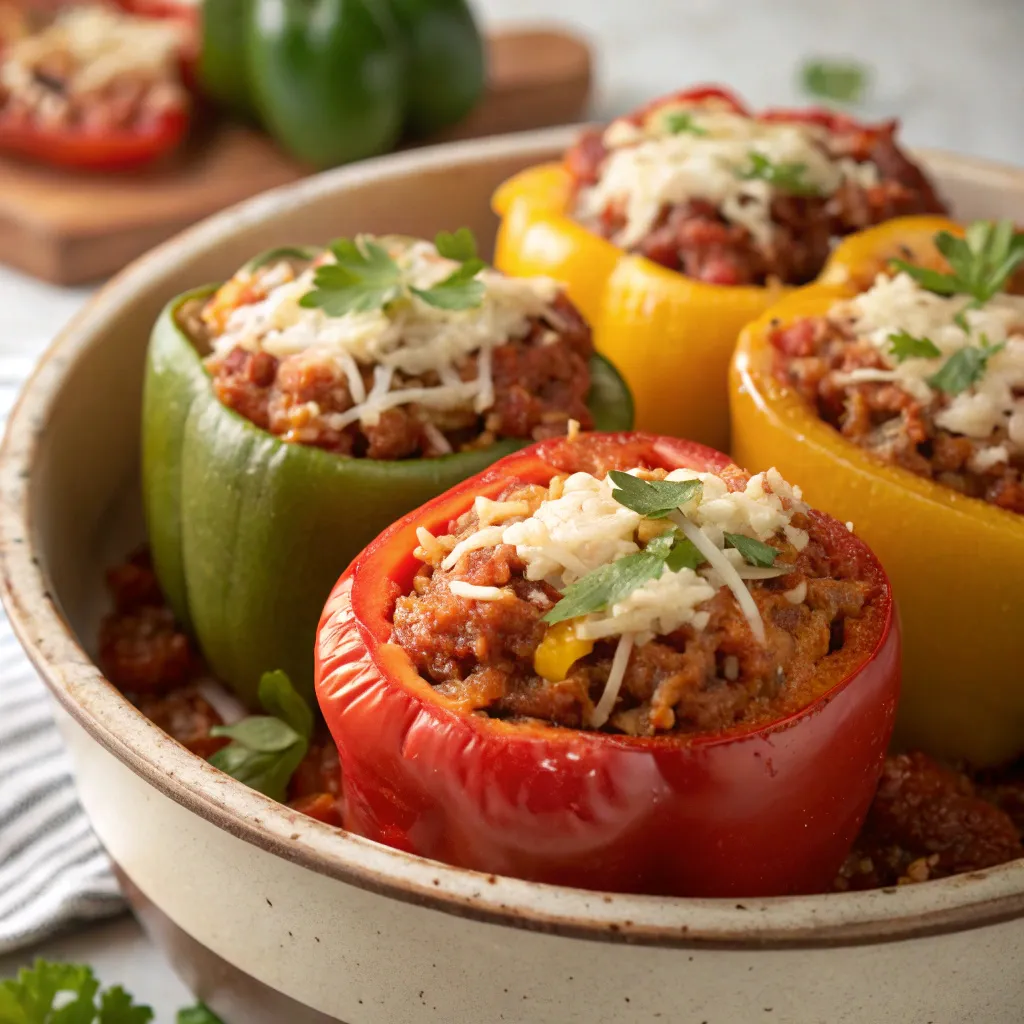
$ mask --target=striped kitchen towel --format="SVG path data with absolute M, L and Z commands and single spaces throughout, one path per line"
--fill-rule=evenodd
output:
M 69 761 L 51 714 L 49 697 L 14 636 L 6 617 L 0 613 L 0 954 L 33 943 L 74 924 L 110 916 L 125 908 L 108 858 L 90 826 L 75 791 Z

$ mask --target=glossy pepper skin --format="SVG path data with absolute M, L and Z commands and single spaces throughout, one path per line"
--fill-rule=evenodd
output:
M 338 581 L 321 619 L 316 652 L 316 687 L 321 710 L 339 748 L 344 782 L 344 827 L 402 850 L 476 870 L 593 889 L 691 896 L 752 896 L 827 890 L 857 833 L 874 792 L 894 717 L 899 681 L 899 635 L 883 571 L 863 543 L 840 524 L 819 517 L 831 543 L 877 581 L 884 608 L 875 647 L 865 651 L 857 669 L 803 711 L 765 728 L 696 739 L 640 738 L 492 719 L 460 711 L 419 676 L 406 652 L 391 642 L 390 614 L 397 594 L 408 591 L 418 564 L 412 556 L 418 525 L 440 533 L 480 495 L 496 497 L 511 479 L 546 484 L 556 472 L 572 470 L 574 445 L 588 445 L 595 435 L 543 443 L 510 456 L 399 521 L 368 546 Z M 731 460 L 702 446 L 672 438 L 633 433 L 616 438 L 641 450 L 651 464 L 720 472 Z
M 931 240 L 939 230 L 960 233 L 963 229 L 937 216 L 898 219 L 847 239 L 838 246 L 818 283 L 796 292 L 743 332 L 730 375 L 734 455 L 751 472 L 771 465 L 800 478 L 807 501 L 842 520 L 848 520 L 883 561 L 899 604 L 904 636 L 904 682 L 896 733 L 897 742 L 929 753 L 985 766 L 1004 762 L 1024 752 L 1024 688 L 1021 684 L 1024 640 L 1020 610 L 1020 588 L 1024 573 L 1024 517 L 961 494 L 895 466 L 880 463 L 818 418 L 815 411 L 772 375 L 774 352 L 767 339 L 773 323 L 824 315 L 834 303 L 867 288 L 893 257 L 939 267 L 944 265 Z
M 569 215 L 574 179 L 563 163 L 528 168 L 500 186 L 491 203 L 501 219 L 495 254 L 495 266 L 510 274 L 546 274 L 565 282 L 569 295 L 592 324 L 596 348 L 615 363 L 633 390 L 639 429 L 685 437 L 725 450 L 730 445 L 727 391 L 728 366 L 739 331 L 790 290 L 784 286 L 728 286 L 697 281 L 638 255 L 628 253 L 574 221 Z M 767 110 L 756 115 L 761 119 L 810 122 L 834 130 L 862 129 L 869 136 L 879 130 L 828 111 L 813 108 L 799 111 Z M 633 115 L 637 120 L 670 99 L 712 102 L 743 115 L 750 112 L 733 94 L 715 87 L 701 87 L 656 100 Z
M 387 0 L 404 40 L 407 60 L 406 130 L 415 137 L 427 136 L 459 121 L 471 111 L 484 92 L 486 71 L 484 42 L 466 0 Z
M 402 130 L 406 92 L 406 70 L 400 32 L 386 7 L 370 0 L 249 0 L 251 7 L 245 40 L 248 78 L 255 106 L 267 130 L 296 158 L 320 169 L 386 152 L 394 146 Z
M 515 439 L 499 441 L 491 447 L 436 458 L 387 461 L 345 457 L 316 448 L 284 442 L 219 403 L 198 353 L 175 318 L 184 303 L 215 291 L 211 286 L 172 300 L 155 325 L 148 352 L 143 404 L 143 492 L 150 545 L 159 582 L 175 614 L 194 634 L 211 669 L 253 707 L 260 675 L 271 668 L 283 668 L 304 696 L 312 698 L 313 638 L 323 603 L 339 573 L 367 542 L 397 517 L 526 443 Z M 628 390 L 608 363 L 596 356 L 591 363 L 593 382 L 588 402 L 597 423 L 611 430 L 631 425 L 632 413 Z M 293 255 L 310 256 L 309 251 L 289 250 Z
M 201 43 L 198 64 L 198 80 L 205 95 L 232 113 L 245 118 L 255 117 L 255 111 L 249 79 L 247 37 L 251 0 L 203 0 L 201 17 Z

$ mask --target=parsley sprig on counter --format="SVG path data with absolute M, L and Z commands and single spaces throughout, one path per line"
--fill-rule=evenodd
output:
M 412 294 L 433 307 L 456 311 L 478 307 L 483 301 L 486 287 L 477 277 L 487 264 L 478 256 L 474 235 L 467 227 L 453 233 L 441 232 L 435 237 L 435 247 L 440 255 L 459 264 L 448 277 L 429 288 L 413 287 L 404 271 L 380 243 L 366 236 L 337 240 L 329 246 L 337 262 L 321 265 L 315 272 L 313 289 L 300 299 L 300 305 L 306 308 L 320 308 L 327 316 L 338 317 L 351 313 L 379 310 Z
M 891 266 L 905 273 L 927 290 L 943 296 L 968 295 L 970 300 L 953 319 L 966 334 L 972 333 L 966 313 L 981 308 L 1004 288 L 1012 275 L 1024 262 L 1024 233 L 1017 232 L 1011 220 L 977 221 L 968 226 L 962 239 L 944 231 L 935 236 L 935 245 L 951 267 L 947 273 L 898 259 L 890 260 Z M 959 394 L 977 382 L 984 374 L 989 360 L 1005 347 L 1005 343 L 993 344 L 982 334 L 978 345 L 965 347 L 952 354 L 938 371 L 926 379 L 930 386 L 949 395 Z M 937 358 L 941 353 L 937 346 L 927 337 L 914 337 L 903 330 L 890 336 L 890 352 L 897 362 L 913 357 Z
M 0 1024 L 149 1024 L 155 1017 L 150 1006 L 135 1003 L 132 997 L 120 986 L 114 986 L 102 991 L 93 970 L 85 965 L 54 962 L 37 959 L 32 968 L 22 968 L 16 978 L 0 981 Z M 178 1012 L 176 1024 L 222 1024 L 220 1019 L 202 1004 Z
M 804 179 L 808 169 L 805 164 L 797 162 L 774 162 L 759 152 L 751 151 L 749 155 L 749 163 L 747 167 L 739 169 L 736 173 L 741 180 L 763 180 L 784 192 L 797 196 L 812 197 L 821 195 L 821 189 Z
M 566 588 L 560 600 L 544 617 L 545 622 L 552 624 L 604 610 L 622 600 L 650 580 L 659 578 L 665 569 L 676 572 L 686 569 L 695 570 L 707 561 L 693 543 L 673 525 L 648 542 L 642 551 L 622 557 L 587 574 Z M 649 519 L 660 519 L 700 501 L 704 485 L 698 480 L 677 481 L 647 480 L 619 471 L 610 471 L 609 476 L 615 486 L 611 495 L 623 506 Z M 725 542 L 739 552 L 753 566 L 772 567 L 779 553 L 776 549 L 753 538 L 727 533 Z
M 289 781 L 308 751 L 313 728 L 313 715 L 305 700 L 299 695 L 283 671 L 264 673 L 260 681 L 258 693 L 260 703 L 267 715 L 252 715 L 232 725 L 213 727 L 210 735 L 228 737 L 232 742 L 209 757 L 210 764 L 279 802 L 284 802 Z
M 852 60 L 820 59 L 812 59 L 805 62 L 801 68 L 800 77 L 803 90 L 810 95 L 835 102 L 851 104 L 857 103 L 863 98 L 870 80 L 870 72 L 866 65 Z

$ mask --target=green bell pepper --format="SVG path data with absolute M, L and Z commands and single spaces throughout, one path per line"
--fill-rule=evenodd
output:
M 215 395 L 201 355 L 178 321 L 183 305 L 214 293 L 215 285 L 172 299 L 155 324 L 148 351 L 143 403 L 142 446 L 143 493 L 149 538 L 156 572 L 172 610 L 195 637 L 211 669 L 254 708 L 261 674 L 272 669 L 284 669 L 302 695 L 312 701 L 313 638 L 325 598 L 350 559 L 386 526 L 410 510 L 526 444 L 528 440 L 504 439 L 485 449 L 426 459 L 386 461 L 347 457 L 281 440 L 223 405 Z M 598 430 L 630 429 L 634 412 L 628 389 L 610 363 L 596 355 L 591 360 L 592 387 L 587 400 Z M 276 250 L 272 255 L 310 255 L 306 250 Z
M 484 44 L 472 14 L 465 0 L 390 0 L 390 7 L 405 39 L 407 54 L 407 86 L 406 127 L 410 134 L 421 138 L 459 121 L 471 111 L 483 94 L 486 73 Z
M 396 144 L 402 129 L 406 91 L 404 58 L 398 29 L 386 10 L 371 0 L 253 0 L 246 41 L 250 89 L 265 127 L 295 157 L 316 167 L 328 167 L 386 152 Z
M 255 115 L 248 76 L 246 37 L 250 12 L 250 0 L 203 0 L 201 9 L 202 25 L 202 37 L 198 65 L 198 75 L 204 94 L 235 114 L 248 119 Z

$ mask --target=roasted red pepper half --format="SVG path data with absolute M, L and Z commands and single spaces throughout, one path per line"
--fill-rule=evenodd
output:
M 397 522 L 366 548 L 340 579 L 327 603 L 318 633 L 315 680 L 321 708 L 338 746 L 344 783 L 343 817 L 346 829 L 403 850 L 475 870 L 594 889 L 691 896 L 761 896 L 827 890 L 858 832 L 874 792 L 891 730 L 899 686 L 899 634 L 886 577 L 871 551 L 840 523 L 813 512 L 837 557 L 853 560 L 862 577 L 877 581 L 883 603 L 878 634 L 862 653 L 857 669 L 800 712 L 764 727 L 693 738 L 643 738 L 508 721 L 458 711 L 418 674 L 408 654 L 391 642 L 390 618 L 396 597 L 412 588 L 417 526 L 440 534 L 482 494 L 495 499 L 512 480 L 546 485 L 554 474 L 584 467 L 598 445 L 633 445 L 638 464 L 721 473 L 729 457 L 685 440 L 635 433 L 542 442 L 512 455 Z

